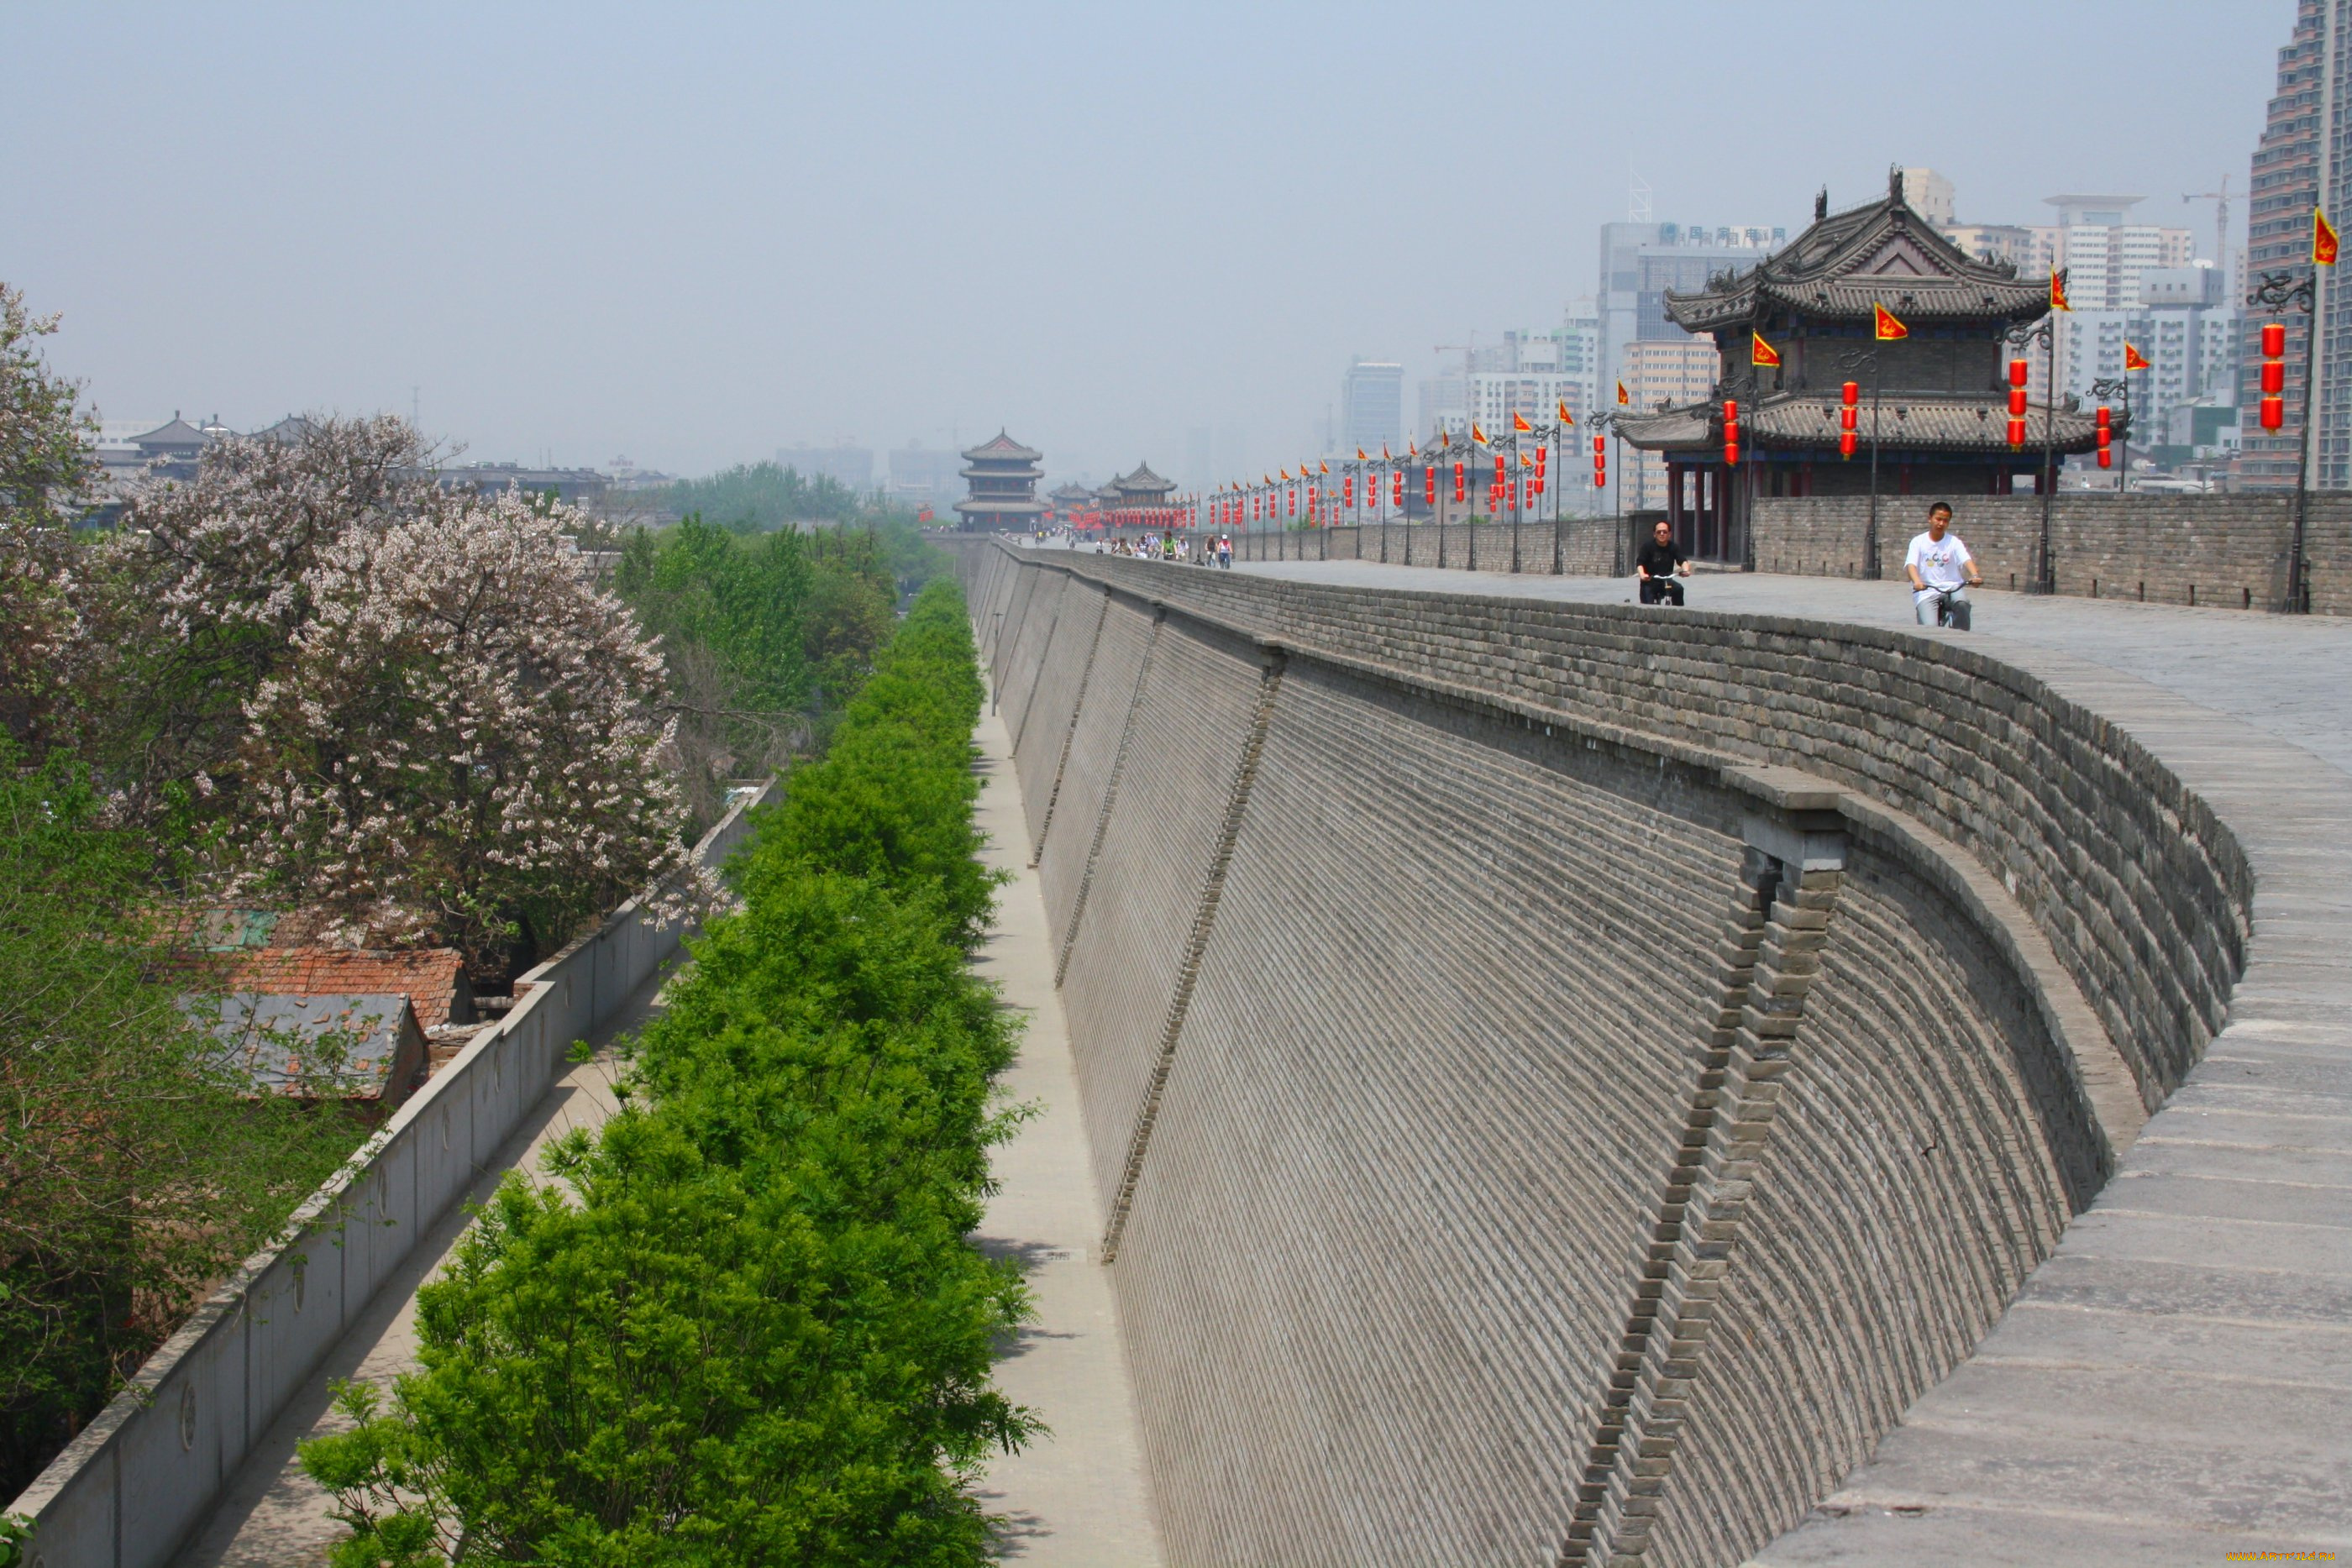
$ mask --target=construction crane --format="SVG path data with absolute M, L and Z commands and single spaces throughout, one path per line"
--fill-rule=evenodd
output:
M 2229 267 L 2229 215 L 2230 206 L 2229 176 L 2224 174 L 2218 191 L 2209 193 L 2183 193 L 2184 204 L 2200 200 L 2212 200 L 2216 204 L 2215 215 L 2217 244 L 2215 256 L 2216 265 L 2222 268 L 2226 278 Z

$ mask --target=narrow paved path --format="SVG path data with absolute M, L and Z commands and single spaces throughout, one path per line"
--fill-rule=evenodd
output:
M 982 1492 L 986 1507 L 1007 1521 L 1000 1538 L 1000 1555 L 1038 1568 L 1155 1568 L 1162 1560 L 1145 1479 L 1136 1408 L 1110 1281 L 1095 1251 L 1101 1232 L 1066 1027 L 1054 984 L 1051 938 L 1005 726 L 991 712 L 977 733 L 985 780 L 978 818 L 990 841 L 982 860 L 1013 878 L 999 894 L 997 924 L 978 967 L 1028 1019 L 1021 1054 L 1003 1080 L 1010 1099 L 1036 1112 L 992 1161 L 1000 1189 L 989 1204 L 980 1240 L 984 1249 L 1024 1260 L 1036 1311 L 998 1366 L 998 1381 L 1010 1397 L 1037 1412 L 1053 1430 L 1024 1452 L 993 1462 Z
M 304 1388 L 262 1437 L 226 1492 L 222 1502 L 178 1558 L 182 1568 L 303 1568 L 325 1563 L 330 1547 L 348 1532 L 330 1516 L 331 1500 L 301 1469 L 295 1454 L 299 1442 L 349 1427 L 331 1406 L 330 1382 L 346 1378 L 388 1387 L 396 1375 L 415 1368 L 416 1291 L 436 1274 L 471 1219 L 463 1203 L 446 1215 L 376 1294 Z M 641 1026 L 659 1006 L 659 991 L 671 971 L 667 967 L 646 983 L 593 1038 L 593 1059 L 568 1069 L 481 1174 L 467 1197 L 471 1204 L 487 1200 L 509 1170 L 537 1171 L 540 1149 L 574 1127 L 599 1127 L 615 1107 L 611 1091 L 618 1069 L 610 1042 Z

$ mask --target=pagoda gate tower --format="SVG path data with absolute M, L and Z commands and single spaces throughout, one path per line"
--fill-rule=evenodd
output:
M 2096 446 L 2096 417 L 2069 396 L 2055 409 L 2028 408 L 2024 447 L 2009 444 L 2010 393 L 2008 333 L 2051 310 L 2048 279 L 2018 277 L 2012 264 L 1970 259 L 1906 203 L 1897 173 L 1885 199 L 1833 215 L 1822 197 L 1811 226 L 1759 266 L 1714 277 L 1703 292 L 1665 295 L 1666 314 L 1688 332 L 1712 335 L 1719 351 L 1718 383 L 1709 397 L 1688 405 L 1620 414 L 1616 429 L 1627 443 L 1666 458 L 1668 517 L 1683 548 L 1702 559 L 1742 560 L 1753 500 L 1768 497 L 1859 496 L 1871 493 L 1874 431 L 1878 495 L 1953 498 L 2011 493 L 2017 475 L 2031 468 L 2038 490 L 2046 440 L 2058 457 Z M 1727 396 L 1738 402 L 1741 440 L 1737 468 L 1724 463 L 1723 407 Z M 1841 454 L 1843 392 L 1856 383 L 1859 425 L 1853 455 Z M 1883 306 L 1908 335 L 1880 341 L 1875 310 Z M 1778 354 L 1778 366 L 1753 362 Z
M 968 481 L 968 497 L 955 505 L 962 529 L 1034 531 L 1043 520 L 1047 507 L 1035 497 L 1035 489 L 1042 477 L 1041 452 L 1021 445 L 1001 429 L 997 438 L 961 453 L 967 464 L 959 473 Z

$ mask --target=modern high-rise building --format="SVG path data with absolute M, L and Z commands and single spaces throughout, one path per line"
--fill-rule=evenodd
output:
M 2113 382 L 2126 375 L 2126 345 L 2137 350 L 2150 368 L 2132 375 L 2131 436 L 2135 447 L 2163 444 L 2175 411 L 2187 403 L 2225 408 L 2236 402 L 2239 311 L 2226 295 L 2221 269 L 2208 260 L 2187 267 L 2145 269 L 2135 280 L 2138 304 L 2128 309 L 2078 309 L 2063 319 L 2069 344 L 2065 389 L 2086 403 L 2116 401 L 2093 392 L 2095 382 Z
M 1687 336 L 1667 315 L 1664 298 L 1669 290 L 1685 293 L 1704 290 L 1710 277 L 1751 267 L 1787 242 L 1786 227 L 1747 226 L 1712 228 L 1646 222 L 1623 222 L 1601 225 L 1595 320 L 1598 341 L 1596 393 L 1622 371 L 1629 346 L 1636 342 L 1686 340 Z
M 1957 225 L 1956 190 L 1952 181 L 1932 169 L 1906 167 L 1901 172 L 1902 187 L 1906 203 L 1937 229 L 1949 229 Z
M 1722 369 L 1718 349 L 1712 338 L 1694 335 L 1677 327 L 1676 340 L 1638 340 L 1628 345 L 1621 367 L 1631 410 L 1642 413 L 1703 402 L 1711 395 Z M 1667 505 L 1666 464 L 1663 455 L 1628 447 L 1616 482 L 1623 487 L 1621 499 L 1625 511 L 1663 508 Z
M 804 479 L 830 478 L 854 492 L 864 494 L 874 486 L 874 453 L 869 449 L 843 443 L 825 447 L 807 446 L 780 448 L 775 455 L 778 465 L 793 469 Z
M 2320 204 L 2326 152 L 2321 131 L 2334 107 L 2332 54 L 2346 43 L 2347 0 L 2298 0 L 2288 44 L 2279 51 L 2275 94 L 2269 101 L 2266 126 L 2252 158 L 2245 282 L 2253 286 L 2266 272 L 2309 277 L 2312 211 Z M 2265 320 L 2280 320 L 2287 329 L 2284 428 L 2264 432 L 2252 417 L 2244 418 L 2237 483 L 2247 489 L 2290 487 L 2295 483 L 2302 433 L 2307 319 L 2297 310 L 2271 313 L 2249 305 L 2241 326 L 2239 405 L 2250 413 L 2259 406 L 2259 332 Z M 2323 432 L 2344 405 L 2334 396 L 2320 418 Z M 2326 444 L 2323 442 L 2315 479 L 2326 468 Z M 2339 461 L 2335 484 L 2344 483 Z
M 1571 301 L 1559 331 L 1560 371 L 1580 389 L 1580 399 L 1570 398 L 1570 406 L 1580 417 L 1598 403 L 1601 387 L 1600 324 L 1593 298 L 1586 297 Z
M 1402 393 L 1402 366 L 1397 362 L 1367 361 L 1357 357 L 1343 378 L 1338 449 L 1349 452 L 1358 448 L 1376 452 L 1384 444 L 1402 443 L 1403 425 Z

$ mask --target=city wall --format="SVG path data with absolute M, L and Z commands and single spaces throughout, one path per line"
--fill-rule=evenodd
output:
M 2066 491 L 2052 506 L 2052 554 L 2059 594 L 2244 610 L 2275 610 L 2284 601 L 2294 503 L 2292 496 L 2130 494 Z M 1418 523 L 1234 532 L 1236 555 L 1247 560 L 1350 559 L 1498 573 L 1611 575 L 1626 572 L 1655 513 L 1615 517 L 1449 524 Z M 1760 572 L 1861 578 L 1870 515 L 1868 497 L 1762 498 L 1755 503 L 1755 566 Z M 1960 532 L 1992 587 L 2021 588 L 2029 581 L 2042 515 L 2040 497 L 1953 497 Z M 2305 528 L 2314 612 L 2352 615 L 2352 496 L 2322 492 L 2309 497 Z M 1924 527 L 1924 508 L 1936 496 L 1881 496 L 1879 545 L 1881 576 L 1899 580 L 1907 541 Z
M 572 1042 L 590 1035 L 680 950 L 683 930 L 656 921 L 633 898 L 586 936 L 520 977 L 515 1005 L 497 1026 L 484 1030 L 401 1107 L 341 1172 L 295 1212 L 287 1238 L 254 1255 L 149 1359 L 121 1393 L 6 1510 L 35 1521 L 24 1561 L 33 1568 L 163 1568 L 217 1502 L 248 1453 L 425 1232 L 468 1191 L 565 1067 Z M 699 862 L 717 867 L 749 831 L 747 813 L 773 796 L 773 784 L 730 810 L 695 849 Z
M 1947 643 L 1760 617 L 1711 616 L 1661 625 L 1625 610 L 1336 588 L 960 540 L 982 646 L 1014 747 L 1047 904 L 1163 1533 L 1177 1562 L 1732 1562 L 1792 1525 L 1980 1338 L 2218 1029 L 2244 956 L 2252 882 L 2231 835 L 2133 741 L 2019 672 Z

